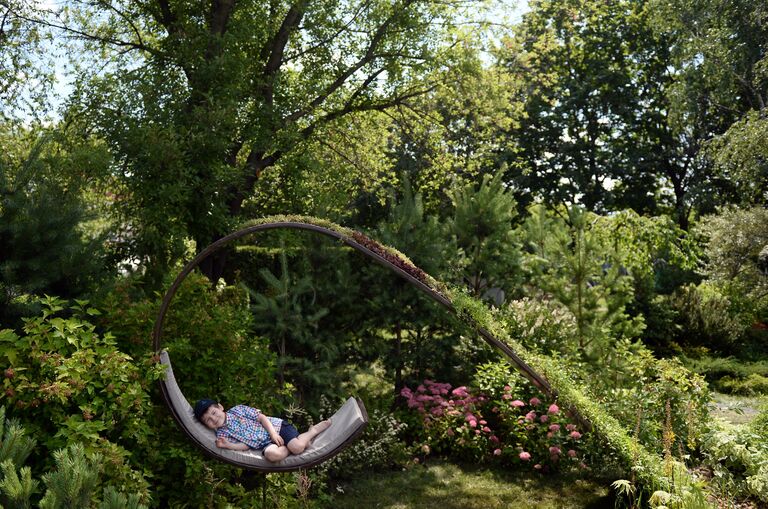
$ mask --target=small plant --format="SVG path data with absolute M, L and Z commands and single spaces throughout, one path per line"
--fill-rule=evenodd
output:
M 556 403 L 546 404 L 537 396 L 522 400 L 514 393 L 511 384 L 482 393 L 464 386 L 453 388 L 448 384 L 426 380 L 414 390 L 405 387 L 401 393 L 409 407 L 421 415 L 423 428 L 419 444 L 425 453 L 436 451 L 474 461 L 497 461 L 508 465 L 527 466 L 541 472 L 546 472 L 574 466 L 586 468 L 579 451 L 582 435 L 576 424 L 570 422 Z

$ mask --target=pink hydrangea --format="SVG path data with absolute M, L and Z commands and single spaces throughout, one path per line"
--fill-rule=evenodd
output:
M 504 391 L 506 392 L 510 392 L 511 391 L 511 387 L 509 385 L 505 385 L 504 387 Z
M 543 469 L 541 468 L 543 467 L 539 464 L 535 464 L 533 468 L 537 470 Z
M 525 403 L 522 401 L 518 399 L 511 402 L 510 405 L 513 407 L 519 408 L 525 406 Z
M 567 431 L 573 431 L 576 429 L 576 425 L 572 424 L 568 424 L 565 426 Z
M 529 404 L 533 406 L 535 406 L 541 403 L 541 402 L 538 398 L 534 397 L 530 399 Z
M 548 448 L 551 455 L 558 455 L 561 453 L 561 449 L 559 447 L 555 446 L 552 446 Z
M 567 455 L 572 458 L 575 458 L 577 454 L 575 450 L 571 449 L 567 451 Z
M 548 412 L 548 413 L 552 414 L 556 414 L 559 413 L 559 407 L 555 404 L 554 403 L 549 407 Z
M 531 411 L 526 414 L 525 419 L 527 421 L 531 421 L 535 419 L 536 417 L 536 413 L 535 411 Z
M 580 439 L 582 435 L 577 431 L 573 431 L 570 433 L 570 437 L 574 439 Z
M 503 400 L 508 400 L 512 399 L 512 395 L 508 394 L 503 394 L 502 397 Z
M 549 431 L 551 432 L 547 432 L 546 436 L 548 437 L 546 438 L 552 438 L 554 436 L 553 432 Z
M 474 420 L 469 420 L 469 424 L 472 428 L 476 428 L 478 424 L 476 420 L 472 419 Z
M 491 431 L 489 427 L 488 426 L 484 426 L 482 429 L 482 431 L 486 433 L 490 433 Z
M 522 461 L 528 461 L 532 458 L 531 457 L 530 453 L 523 451 L 524 452 L 520 452 L 519 457 Z
M 450 436 L 454 436 L 454 430 L 451 428 L 449 428 L 446 432 L 447 435 Z
M 494 443 L 499 443 L 500 441 L 498 437 L 494 435 L 493 434 L 490 438 L 490 440 Z
M 456 388 L 451 392 L 454 396 L 457 396 L 461 398 L 466 397 L 469 395 L 465 386 L 461 386 Z
M 484 425 L 488 424 L 487 423 L 487 421 L 486 420 L 482 420 L 482 418 L 479 422 L 479 424 Z
M 501 449 L 498 448 L 494 450 L 493 453 L 496 456 L 500 456 L 502 452 Z
M 400 392 L 400 395 L 408 399 L 410 399 L 413 395 L 412 391 L 407 387 L 403 387 Z
M 548 420 L 549 419 L 547 415 L 543 415 L 540 418 L 540 420 L 542 423 L 546 423 Z
M 558 432 L 560 429 L 560 425 L 558 424 L 553 424 L 549 426 L 549 430 L 552 432 Z

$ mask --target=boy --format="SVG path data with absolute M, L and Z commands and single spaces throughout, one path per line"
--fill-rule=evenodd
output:
M 330 418 L 315 425 L 300 435 L 293 425 L 279 418 L 266 416 L 257 409 L 242 405 L 238 405 L 225 412 L 222 405 L 211 399 L 203 399 L 196 402 L 194 409 L 194 416 L 208 428 L 216 431 L 216 447 L 242 451 L 250 449 L 263 449 L 264 457 L 273 463 L 284 459 L 290 454 L 301 454 L 316 436 L 327 429 L 331 424 Z

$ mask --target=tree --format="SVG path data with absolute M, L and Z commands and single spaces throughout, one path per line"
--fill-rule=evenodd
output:
M 685 80 L 705 84 L 706 77 L 676 66 L 672 53 L 679 43 L 672 32 L 658 29 L 657 4 L 644 0 L 548 0 L 535 3 L 500 53 L 500 65 L 523 80 L 524 112 L 519 128 L 509 132 L 514 147 L 502 154 L 501 161 L 509 163 L 508 179 L 525 192 L 536 194 L 551 204 L 579 204 L 595 212 L 631 208 L 641 213 L 671 212 L 680 227 L 687 230 L 692 212 L 711 207 L 710 200 L 730 200 L 730 183 L 712 175 L 710 162 L 700 154 L 705 143 L 728 120 L 685 94 L 686 88 L 678 85 Z
M 81 68 L 68 113 L 69 118 L 83 117 L 89 131 L 107 140 L 115 158 L 116 177 L 126 191 L 117 204 L 123 214 L 130 251 L 148 267 L 148 279 L 155 280 L 182 251 L 183 238 L 190 236 L 200 249 L 232 227 L 265 171 L 324 129 L 354 113 L 380 111 L 406 103 L 434 87 L 448 72 L 429 74 L 430 70 L 450 68 L 451 24 L 464 2 L 423 0 L 338 2 L 327 0 L 257 3 L 226 1 L 201 2 L 156 0 L 148 2 L 99 2 L 69 6 L 56 16 L 33 19 L 38 25 L 51 26 L 83 42 L 83 48 L 106 70 L 95 76 L 89 68 Z M 215 280 L 221 273 L 227 255 L 214 256 L 201 268 Z
M 449 225 L 450 232 L 455 237 L 459 254 L 459 265 L 463 274 L 461 283 L 465 284 L 473 295 L 490 299 L 499 307 L 504 300 L 505 295 L 517 290 L 521 280 L 520 261 L 520 245 L 512 232 L 517 218 L 517 204 L 512 193 L 502 181 L 502 173 L 498 172 L 494 177 L 486 173 L 478 187 L 471 183 L 455 186 L 449 193 L 454 209 Z
M 525 243 L 528 253 L 523 260 L 533 286 L 528 292 L 536 297 L 540 291 L 564 305 L 575 316 L 577 343 L 576 348 L 584 358 L 594 361 L 604 361 L 612 351 L 612 343 L 622 339 L 632 339 L 640 333 L 643 327 L 642 317 L 628 317 L 626 307 L 633 297 L 631 279 L 622 264 L 616 249 L 609 243 L 604 242 L 604 236 L 600 234 L 595 215 L 576 207 L 570 208 L 564 218 L 548 212 L 540 205 L 535 205 L 522 227 Z
M 106 231 L 104 225 L 89 224 L 93 219 L 92 208 L 83 189 L 84 182 L 88 175 L 99 172 L 104 166 L 103 152 L 96 146 L 85 144 L 79 147 L 66 145 L 66 141 L 54 134 L 37 135 L 29 133 L 25 137 L 0 134 L 0 144 L 6 149 L 0 156 L 0 284 L 1 319 L 10 325 L 21 316 L 23 307 L 16 300 L 23 295 L 48 293 L 68 297 L 80 296 L 93 290 L 107 273 L 109 265 L 106 252 L 102 246 Z
M 729 202 L 752 204 L 764 203 L 768 192 L 764 134 L 766 105 L 768 101 L 768 8 L 763 3 L 746 0 L 729 1 L 717 0 L 675 0 L 670 2 L 654 0 L 650 4 L 654 13 L 655 29 L 670 41 L 670 66 L 673 82 L 668 91 L 670 105 L 669 112 L 672 122 L 679 126 L 678 132 L 687 137 L 696 130 L 697 148 L 702 150 L 701 159 L 715 170 L 721 189 L 731 190 L 726 199 L 705 204 L 704 212 L 713 212 L 716 205 Z

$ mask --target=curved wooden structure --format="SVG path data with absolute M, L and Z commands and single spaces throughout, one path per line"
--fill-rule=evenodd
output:
M 236 231 L 220 239 L 207 247 L 192 260 L 186 264 L 164 296 L 153 331 L 153 344 L 155 352 L 159 355 L 163 353 L 164 363 L 168 366 L 169 376 L 159 383 L 166 402 L 174 418 L 184 433 L 208 455 L 222 461 L 250 470 L 265 471 L 293 470 L 317 464 L 338 453 L 361 433 L 367 421 L 367 415 L 361 401 L 364 422 L 352 430 L 343 441 L 321 455 L 316 455 L 311 462 L 292 465 L 268 464 L 223 453 L 212 448 L 200 438 L 199 430 L 191 429 L 189 419 L 183 414 L 188 410 L 183 407 L 182 401 L 189 407 L 175 382 L 167 353 L 162 352 L 162 327 L 170 304 L 177 290 L 186 277 L 209 256 L 230 242 L 261 231 L 275 229 L 289 229 L 306 230 L 337 239 L 400 276 L 456 315 L 457 311 L 448 297 L 428 285 L 417 275 L 427 275 L 416 267 L 404 267 L 396 262 L 382 249 L 377 249 L 378 245 L 361 234 L 349 236 L 329 228 L 312 223 L 295 220 L 287 220 L 256 224 Z M 557 396 L 547 380 L 522 360 L 511 347 L 494 336 L 482 327 L 476 326 L 476 330 L 483 340 L 502 352 L 519 372 L 546 394 L 553 399 Z

